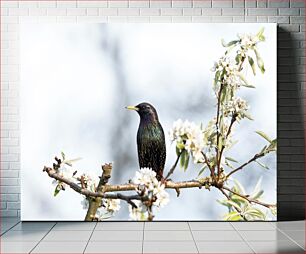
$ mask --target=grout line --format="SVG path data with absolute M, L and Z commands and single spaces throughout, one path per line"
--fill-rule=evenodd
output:
M 39 244 L 51 231 L 55 226 L 57 223 L 57 221 L 50 229 L 38 242 L 28 253 L 32 253 L 32 252 Z
M 254 252 L 252 253 L 256 253 L 256 252 L 248 242 L 245 238 L 244 240 L 244 237 L 240 234 L 239 230 L 234 227 L 232 223 L 231 221 L 230 223 L 234 229 L 242 239 L 244 243 L 245 242 L 249 248 Z
M 87 247 L 92 236 L 94 232 L 96 227 L 97 227 L 98 222 L 96 222 L 96 223 L 89 238 L 84 249 L 83 253 L 85 253 Z
M 196 242 L 194 238 L 193 233 L 190 226 L 189 222 L 187 222 L 188 226 L 192 236 L 192 238 L 196 247 L 198 253 L 200 253 Z
M 13 228 L 20 223 L 22 222 L 20 221 L 15 224 L 13 224 L 13 227 L 12 225 L 9 229 L 5 230 L 2 234 L 1 232 L 1 236 L 8 232 L 9 231 Z
M 144 241 L 145 227 L 145 222 L 143 222 L 143 232 L 142 245 L 142 253 L 144 253 Z
M 285 233 L 286 232 L 278 228 L 275 228 L 282 233 L 293 242 L 304 250 L 306 249 L 298 243 L 291 237 Z

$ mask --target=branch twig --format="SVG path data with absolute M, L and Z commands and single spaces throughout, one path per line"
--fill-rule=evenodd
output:
M 247 165 L 259 158 L 264 156 L 264 153 L 258 153 L 260 154 L 255 154 L 253 158 L 252 158 L 248 161 L 243 164 L 229 173 L 226 177 L 227 178 L 228 178 L 233 174 L 242 169 Z
M 204 158 L 205 162 L 209 169 L 211 173 L 211 177 L 214 181 L 215 179 L 214 169 L 212 168 L 206 155 L 202 150 L 201 152 Z
M 165 178 L 166 181 L 170 176 L 171 175 L 173 174 L 177 165 L 179 160 L 182 153 L 182 150 L 177 156 L 177 158 L 174 164 L 170 169 L 168 173 Z
M 230 125 L 225 137 L 226 140 L 229 136 L 231 132 L 232 127 L 235 121 L 236 121 L 236 117 L 237 117 L 235 113 L 232 117 Z M 220 159 L 218 161 L 218 168 L 220 168 L 220 165 L 222 157 L 223 152 L 225 148 L 225 146 L 223 145 L 220 152 L 220 157 L 219 155 Z
M 269 204 L 256 200 L 251 199 L 246 196 L 233 191 L 227 187 L 223 186 L 222 188 L 225 190 L 226 190 L 232 193 L 233 194 L 245 199 L 246 200 L 250 203 L 254 203 L 264 206 L 268 208 L 274 207 L 276 205 L 272 204 Z

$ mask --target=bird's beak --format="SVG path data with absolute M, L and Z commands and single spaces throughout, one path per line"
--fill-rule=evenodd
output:
M 140 109 L 134 106 L 126 106 L 128 107 L 124 107 L 129 110 L 133 110 L 137 111 Z

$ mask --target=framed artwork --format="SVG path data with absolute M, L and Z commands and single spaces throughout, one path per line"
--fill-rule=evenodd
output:
M 94 24 L 24 24 L 21 28 L 21 110 L 21 182 L 22 220 L 93 221 L 107 220 L 184 221 L 214 221 L 225 220 L 234 221 L 277 220 L 276 201 L 276 151 L 277 147 L 276 132 L 276 24 L 107 24 L 99 23 Z

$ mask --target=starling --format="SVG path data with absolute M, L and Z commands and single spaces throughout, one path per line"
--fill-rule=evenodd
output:
M 158 116 L 155 108 L 151 104 L 147 103 L 141 103 L 136 106 L 129 106 L 125 108 L 137 111 L 140 117 L 140 122 L 137 134 L 137 138 L 138 158 L 140 168 L 146 167 L 151 169 L 156 172 L 157 179 L 162 181 L 163 177 L 163 173 L 166 157 L 166 149 L 164 132 L 162 127 L 158 119 Z

